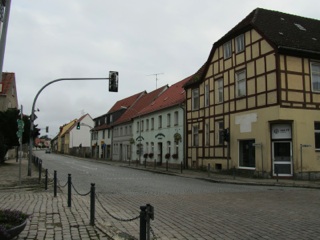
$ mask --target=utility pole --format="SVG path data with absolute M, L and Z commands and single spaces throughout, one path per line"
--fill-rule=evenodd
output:
M 157 88 L 158 75 L 165 74 L 163 73 L 154 73 L 156 74 L 151 74 L 146 76 L 156 76 L 156 90 Z
M 4 7 L 1 2 L 1 6 L 2 10 L 1 8 L 2 14 L 1 12 L 1 17 L 0 21 L 4 22 L 3 23 L 1 34 L 0 47 L 0 93 L 2 90 L 2 74 L 4 58 L 5 49 L 7 32 L 9 19 L 10 12 L 11 0 L 6 0 L 5 2 L 5 6 Z M 4 10 L 4 14 L 3 16 L 3 12 Z

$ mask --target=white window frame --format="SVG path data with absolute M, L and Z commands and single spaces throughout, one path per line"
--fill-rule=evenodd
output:
M 209 124 L 207 121 L 205 124 L 205 145 L 208 146 L 210 145 L 210 131 Z
M 199 92 L 199 88 L 196 88 L 192 90 L 192 110 L 198 110 L 199 108 L 200 101 Z
M 242 35 L 237 36 L 235 40 L 236 46 L 236 53 L 239 53 L 244 51 L 245 47 L 244 38 L 244 34 L 240 34 Z
M 236 72 L 236 91 L 237 97 L 241 97 L 246 96 L 246 70 L 241 70 L 243 71 Z
M 192 128 L 192 145 L 195 146 L 199 146 L 199 127 L 198 125 L 194 125 Z
M 171 123 L 171 115 L 169 112 L 167 115 L 167 127 L 170 127 Z
M 224 55 L 224 59 L 226 59 L 231 58 L 232 54 L 232 44 L 231 40 L 227 42 L 223 45 Z
M 314 128 L 315 144 L 315 149 L 316 151 L 320 151 L 320 142 L 318 142 L 319 140 L 320 131 L 320 127 L 317 125 L 320 125 L 320 122 L 316 121 L 314 124 Z
M 180 112 L 176 111 L 174 113 L 174 124 L 176 127 L 179 123 L 179 113 Z
M 310 66 L 311 70 L 311 81 L 312 91 L 315 92 L 320 92 L 320 62 L 311 62 Z M 315 69 L 316 68 L 318 69 Z
M 159 115 L 158 118 L 158 128 L 161 129 L 162 127 L 162 115 Z
M 220 79 L 219 79 L 216 81 L 217 85 L 217 95 L 216 93 L 217 97 L 215 98 L 217 98 L 217 102 L 219 103 L 223 102 L 224 98 L 224 93 L 223 78 L 222 78 Z
M 206 84 L 205 87 L 205 107 L 208 107 L 210 103 L 209 87 L 209 84 Z
M 224 122 L 222 121 L 218 121 L 217 123 L 216 121 L 216 126 L 217 132 L 216 130 L 217 136 L 216 140 L 217 138 L 217 141 L 218 145 L 222 145 L 224 144 L 224 140 L 221 138 L 221 134 L 224 129 Z

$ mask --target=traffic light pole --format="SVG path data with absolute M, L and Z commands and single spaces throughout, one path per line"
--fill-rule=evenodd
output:
M 35 116 L 34 111 L 36 102 L 38 97 L 43 90 L 48 86 L 54 83 L 62 81 L 71 81 L 90 80 L 108 80 L 111 78 L 62 78 L 58 79 L 51 81 L 43 86 L 38 92 L 35 97 L 33 102 L 32 107 L 30 118 L 30 127 L 29 146 L 29 150 L 28 169 L 28 176 L 31 176 L 31 163 L 32 159 L 33 141 L 33 136 L 34 124 Z

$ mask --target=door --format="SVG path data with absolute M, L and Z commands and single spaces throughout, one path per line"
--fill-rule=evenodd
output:
M 273 176 L 277 176 L 277 171 L 279 176 L 293 176 L 292 172 L 293 168 L 292 163 L 292 142 L 290 141 L 275 141 L 272 146 L 273 148 Z
M 162 153 L 163 155 L 162 148 L 162 142 L 159 142 L 158 145 L 158 161 L 159 165 L 162 165 Z

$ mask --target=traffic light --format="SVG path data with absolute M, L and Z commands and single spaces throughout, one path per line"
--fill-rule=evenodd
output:
M 109 71 L 109 92 L 118 92 L 118 84 L 119 76 L 118 72 L 114 71 Z
M 230 136 L 229 129 L 223 129 L 222 134 L 222 138 L 225 142 L 229 142 L 230 140 Z
M 80 122 L 77 122 L 77 126 L 76 129 L 79 130 L 80 130 Z
M 36 127 L 39 125 L 34 125 L 34 128 L 32 133 L 33 137 L 33 138 L 37 138 L 40 134 L 40 129 Z
M 46 133 L 50 132 L 49 131 L 49 127 L 47 125 L 46 127 Z

